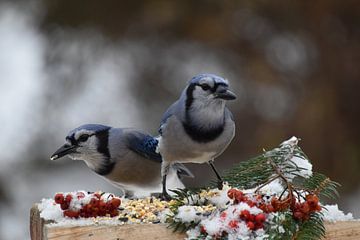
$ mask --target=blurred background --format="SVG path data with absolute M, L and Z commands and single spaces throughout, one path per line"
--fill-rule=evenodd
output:
M 263 148 L 270 149 L 294 135 L 302 139 L 300 145 L 313 162 L 314 169 L 341 183 L 339 205 L 346 212 L 351 211 L 355 217 L 360 217 L 360 108 L 359 104 L 360 72 L 360 1 L 339 1 L 334 0 L 312 1 L 217 1 L 213 0 L 103 1 L 90 0 L 84 1 L 4 1 L 0 1 L 0 123 L 1 127 L 0 154 L 0 239 L 29 239 L 29 210 L 32 204 L 59 191 L 98 190 L 117 192 L 113 187 L 90 171 L 83 162 L 66 159 L 52 163 L 48 158 L 63 142 L 68 131 L 84 123 L 99 123 L 120 127 L 137 127 L 156 135 L 162 114 L 170 104 L 176 100 L 189 79 L 195 74 L 209 72 L 228 78 L 239 98 L 228 105 L 236 117 L 237 131 L 235 139 L 223 155 L 217 159 L 217 166 L 223 171 L 233 164 L 259 154 Z M 191 166 L 197 178 L 189 182 L 190 185 L 204 184 L 214 177 L 207 165 Z

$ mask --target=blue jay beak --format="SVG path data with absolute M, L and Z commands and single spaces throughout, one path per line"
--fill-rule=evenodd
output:
M 69 143 L 66 143 L 58 149 L 54 154 L 52 154 L 50 158 L 51 160 L 55 160 L 71 153 L 77 152 L 76 151 L 77 146 L 68 144 Z
M 226 88 L 221 86 L 219 86 L 216 90 L 216 92 L 214 94 L 215 98 L 218 98 L 226 100 L 232 100 L 236 99 L 236 95 L 232 92 Z

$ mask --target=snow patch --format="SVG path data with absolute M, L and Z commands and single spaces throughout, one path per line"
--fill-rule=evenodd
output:
M 342 221 L 354 220 L 352 213 L 344 214 L 344 212 L 340 210 L 339 209 L 337 204 L 333 204 L 335 205 L 327 205 L 323 206 L 323 210 L 321 211 L 324 215 L 324 220 L 327 221 L 331 222 Z
M 54 200 L 52 199 L 42 199 L 40 204 L 38 204 L 38 208 L 40 212 L 40 217 L 46 220 L 51 220 L 58 221 L 61 219 L 63 219 L 63 212 L 60 207 L 60 205 L 56 204 Z
M 178 208 L 178 214 L 176 215 L 176 219 L 177 218 L 182 222 L 190 223 L 191 222 L 197 222 L 201 220 L 201 216 L 197 213 L 199 213 L 198 207 L 196 206 L 187 206 L 185 205 Z

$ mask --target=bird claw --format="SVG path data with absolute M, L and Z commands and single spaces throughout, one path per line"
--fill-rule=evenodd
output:
M 172 200 L 172 198 L 167 192 L 163 192 L 160 197 L 160 199 L 164 201 L 168 201 Z

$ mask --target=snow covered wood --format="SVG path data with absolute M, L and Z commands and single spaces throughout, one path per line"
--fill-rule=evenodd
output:
M 151 239 L 163 240 L 174 239 L 184 239 L 186 234 L 175 233 L 163 224 L 135 224 L 113 225 L 100 225 L 95 223 L 90 226 L 53 226 L 51 221 L 46 221 L 40 217 L 40 211 L 35 203 L 30 212 L 30 231 L 32 240 L 66 240 L 64 239 L 79 240 L 85 239 L 100 240 L 116 239 L 120 240 Z
M 78 240 L 86 239 L 101 240 L 119 239 L 118 240 L 126 239 L 129 240 L 142 239 L 146 239 L 150 240 L 153 239 L 164 240 L 171 239 L 178 240 L 183 239 L 187 236 L 185 234 L 175 233 L 163 224 L 135 224 L 113 225 L 100 225 L 95 223 L 90 226 L 52 226 L 51 222 L 43 220 L 40 216 L 40 212 L 36 204 L 34 205 L 30 213 L 30 224 L 31 240 L 63 240 L 67 239 Z M 360 221 L 341 221 L 334 223 L 326 223 L 327 235 L 326 239 L 337 240 L 351 240 L 360 239 Z

